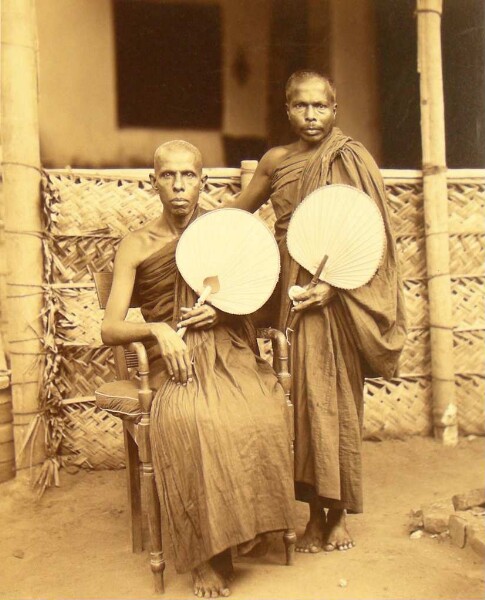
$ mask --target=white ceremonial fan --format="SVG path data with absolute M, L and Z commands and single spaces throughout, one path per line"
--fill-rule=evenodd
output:
M 212 305 L 227 313 L 238 315 L 250 314 L 260 308 L 270 297 L 278 280 L 280 267 L 279 252 L 274 236 L 265 224 L 257 217 L 243 210 L 232 208 L 223 208 L 211 211 L 197 218 L 184 232 L 180 238 L 176 251 L 176 261 L 178 269 L 186 282 L 199 296 L 197 307 L 209 300 Z
M 316 284 L 318 280 L 324 281 L 335 287 L 345 289 L 354 289 L 368 283 L 378 269 L 383 256 L 386 240 L 383 219 L 375 202 L 365 192 L 346 185 L 335 184 L 319 188 L 307 196 L 296 209 L 289 224 L 287 235 L 288 250 L 293 259 L 313 275 L 312 285 Z

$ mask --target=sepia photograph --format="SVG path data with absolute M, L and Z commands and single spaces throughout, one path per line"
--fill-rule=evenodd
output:
M 483 600 L 485 596 L 485 0 L 0 0 L 0 600 L 182 600 L 231 597 L 237 600 Z

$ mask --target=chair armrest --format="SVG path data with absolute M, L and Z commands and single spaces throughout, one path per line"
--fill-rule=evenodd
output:
M 269 328 L 257 328 L 257 337 L 271 340 L 273 351 L 273 367 L 279 382 L 283 388 L 288 409 L 287 414 L 288 426 L 292 442 L 294 439 L 294 420 L 293 405 L 291 399 L 291 376 L 289 370 L 289 354 L 288 349 L 289 345 L 286 336 L 279 330 L 271 327 Z
M 150 413 L 151 404 L 153 399 L 153 392 L 150 387 L 149 382 L 149 365 L 148 358 L 145 346 L 140 342 L 132 342 L 125 347 L 136 354 L 138 361 L 138 367 L 137 371 L 140 383 L 138 395 L 141 409 L 142 409 L 142 413 Z
M 270 327 L 268 328 L 257 328 L 257 337 L 271 340 L 273 351 L 273 367 L 284 390 L 286 398 L 288 403 L 291 404 L 290 392 L 291 384 L 291 376 L 288 367 L 288 342 L 284 334 L 280 330 Z

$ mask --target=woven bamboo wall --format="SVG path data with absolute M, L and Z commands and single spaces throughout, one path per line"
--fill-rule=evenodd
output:
M 65 450 L 77 452 L 94 466 L 116 467 L 122 463 L 121 426 L 117 419 L 95 408 L 92 402 L 94 389 L 114 376 L 110 350 L 102 346 L 99 333 L 102 314 L 98 307 L 90 271 L 110 269 L 118 242 L 124 234 L 159 214 L 159 200 L 151 191 L 147 171 L 63 171 L 48 171 L 44 180 L 44 199 L 47 233 L 45 247 L 47 281 L 45 319 L 46 332 L 45 343 L 49 355 L 44 398 L 57 424 L 56 407 L 61 407 Z M 399 378 L 388 381 L 377 379 L 366 382 L 365 438 L 372 439 L 430 434 L 432 427 L 431 412 L 430 357 L 427 306 L 422 187 L 419 172 L 385 171 L 384 175 L 396 234 L 404 280 L 409 326 L 408 340 L 400 362 Z M 449 189 L 450 237 L 455 325 L 455 369 L 460 431 L 465 434 L 484 434 L 484 355 L 485 317 L 483 308 L 485 271 L 485 177 L 483 172 L 450 172 Z M 201 202 L 207 207 L 217 207 L 229 202 L 239 188 L 239 169 L 210 169 L 208 187 Z M 271 224 L 274 217 L 269 206 L 264 206 L 260 214 Z M 141 318 L 135 311 L 130 318 Z

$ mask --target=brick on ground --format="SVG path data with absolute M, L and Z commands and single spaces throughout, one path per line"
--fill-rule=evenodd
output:
M 450 538 L 452 543 L 460 548 L 464 548 L 466 544 L 467 529 L 468 525 L 468 520 L 462 516 L 457 514 L 450 514 L 448 526 Z
M 485 506 L 485 488 L 480 488 L 471 490 L 464 494 L 460 494 L 452 496 L 452 501 L 455 511 L 462 511 L 467 510 L 474 507 L 481 506 Z
M 449 518 L 454 511 L 453 504 L 449 501 L 445 501 L 441 502 L 437 502 L 422 507 L 423 521 L 424 528 L 428 533 L 439 534 L 448 530 Z
M 480 526 L 482 522 L 481 518 L 477 515 L 470 511 L 458 511 L 450 515 L 449 522 L 449 532 L 452 543 L 462 548 L 466 545 L 470 532 L 472 529 Z
M 485 558 L 485 524 L 483 520 L 482 521 L 467 529 L 467 542 L 473 550 L 481 556 Z

